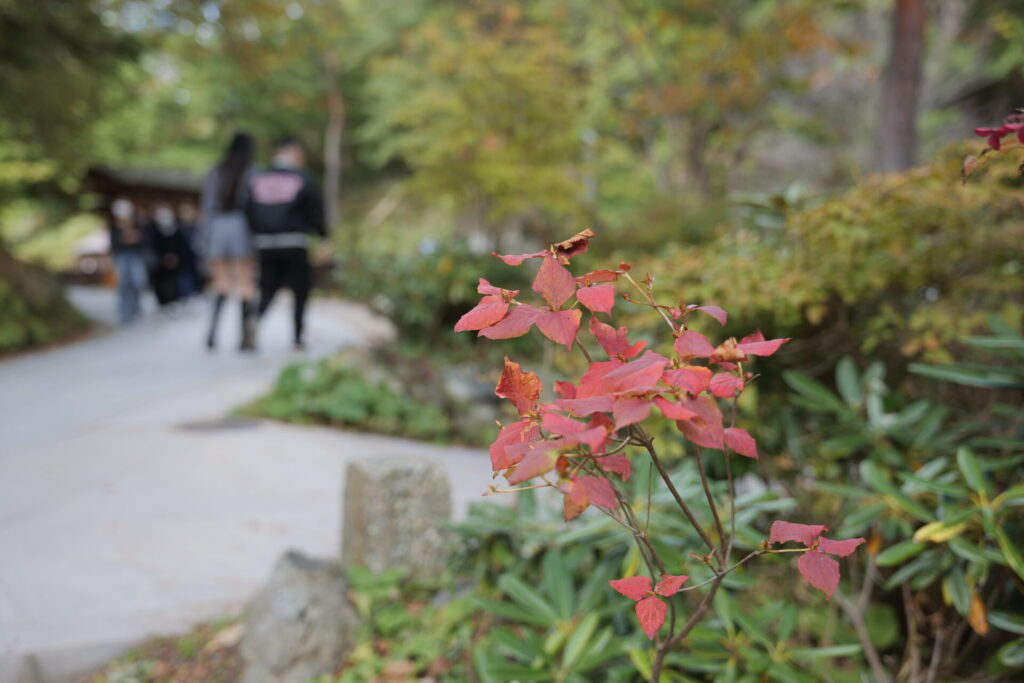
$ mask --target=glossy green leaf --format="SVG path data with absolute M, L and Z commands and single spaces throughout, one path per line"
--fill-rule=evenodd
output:
M 1008 632 L 1024 635 L 1024 614 L 1012 613 L 1000 611 L 990 611 L 988 614 L 988 621 L 991 625 Z
M 970 608 L 971 596 L 971 592 L 962 570 L 958 568 L 953 568 L 943 579 L 942 587 L 944 599 L 955 608 L 960 615 L 966 617 Z
M 498 583 L 499 588 L 508 595 L 520 606 L 525 610 L 532 613 L 552 624 L 558 620 L 558 615 L 540 593 L 515 576 L 506 574 L 500 577 Z
M 867 484 L 880 493 L 884 495 L 887 500 L 904 512 L 921 521 L 926 522 L 934 521 L 933 514 L 919 503 L 906 496 L 890 481 L 883 467 L 872 461 L 863 461 L 860 466 L 861 477 Z
M 854 360 L 850 356 L 845 356 L 837 363 L 836 374 L 836 383 L 838 391 L 847 405 L 853 408 L 858 408 L 862 400 L 862 389 L 859 374 Z
M 566 671 L 573 671 L 586 651 L 599 622 L 597 615 L 593 614 L 588 614 L 576 625 L 566 643 L 562 658 L 562 668 Z
M 1007 563 L 1017 574 L 1024 581 L 1024 560 L 1019 549 L 1009 538 L 1002 527 L 998 527 L 995 531 L 996 538 L 999 546 L 1002 551 Z
M 990 488 L 983 471 L 980 461 L 969 449 L 961 447 L 957 452 L 957 464 L 968 486 L 977 493 L 986 495 L 990 495 Z
M 996 655 L 997 661 L 1005 667 L 1013 669 L 1024 668 L 1024 638 L 1019 638 L 1006 644 L 999 649 Z
M 838 397 L 829 390 L 826 386 L 804 374 L 793 370 L 783 371 L 783 377 L 785 381 L 792 389 L 805 398 L 810 400 L 807 407 L 814 406 L 813 411 L 818 412 L 830 412 L 841 413 L 846 411 L 846 407 Z
M 859 654 L 862 650 L 860 644 L 846 644 L 825 647 L 811 648 L 797 648 L 789 651 L 793 657 L 798 659 L 807 660 L 838 657 L 848 657 Z
M 898 565 L 920 554 L 929 544 L 925 542 L 916 542 L 911 539 L 908 539 L 887 548 L 878 554 L 875 562 L 880 566 L 885 567 Z

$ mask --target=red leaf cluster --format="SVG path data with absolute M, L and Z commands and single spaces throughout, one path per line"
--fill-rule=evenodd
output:
M 663 574 L 652 590 L 652 580 L 645 576 L 637 576 L 609 581 L 609 585 L 619 593 L 636 602 L 635 611 L 643 630 L 651 640 L 664 623 L 668 605 L 660 597 L 670 597 L 678 592 L 689 577 L 684 575 L 673 575 Z
M 842 540 L 833 540 L 820 535 L 828 529 L 823 525 L 810 525 L 780 521 L 774 521 L 770 530 L 769 544 L 797 542 L 807 546 L 808 550 L 798 559 L 798 568 L 801 574 L 811 585 L 825 593 L 828 600 L 838 586 L 840 578 L 840 567 L 838 561 L 828 555 L 846 557 L 853 553 L 859 545 L 865 542 L 865 538 L 858 538 Z
M 976 136 L 986 137 L 990 148 L 997 151 L 1001 148 L 1002 140 L 1004 137 L 1012 133 L 1016 133 L 1019 144 L 1024 144 L 1024 121 L 1022 115 L 1011 115 L 1005 119 L 1003 125 L 997 128 L 991 127 L 981 127 L 973 129 Z

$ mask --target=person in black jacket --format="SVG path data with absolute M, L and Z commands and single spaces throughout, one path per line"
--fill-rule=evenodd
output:
M 304 313 L 312 281 L 308 250 L 310 235 L 326 236 L 322 199 L 319 191 L 311 177 L 304 171 L 305 153 L 301 144 L 296 138 L 288 137 L 276 141 L 271 167 L 250 177 L 247 213 L 255 247 L 259 253 L 260 275 L 260 298 L 258 310 L 261 316 L 267 311 L 278 289 L 286 286 L 292 291 L 294 299 L 294 344 L 297 349 L 303 349 Z

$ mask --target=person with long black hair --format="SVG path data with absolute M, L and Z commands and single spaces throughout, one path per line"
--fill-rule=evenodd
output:
M 255 351 L 257 311 L 253 259 L 253 245 L 245 209 L 248 198 L 248 180 L 251 170 L 253 151 L 253 139 L 249 134 L 240 132 L 234 135 L 221 161 L 206 177 L 201 198 L 201 232 L 200 245 L 207 263 L 214 297 L 211 320 L 206 342 L 208 348 L 215 348 L 218 322 L 225 301 L 234 290 L 241 302 L 242 314 L 242 331 L 240 351 Z

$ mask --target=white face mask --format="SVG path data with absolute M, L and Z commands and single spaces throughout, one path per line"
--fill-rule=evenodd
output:
M 175 226 L 175 217 L 173 211 L 166 207 L 160 207 L 156 209 L 154 217 L 155 221 L 163 234 L 168 234 L 174 230 Z
M 111 213 L 115 218 L 124 219 L 132 217 L 134 213 L 134 208 L 132 203 L 126 199 L 116 199 L 111 206 Z

